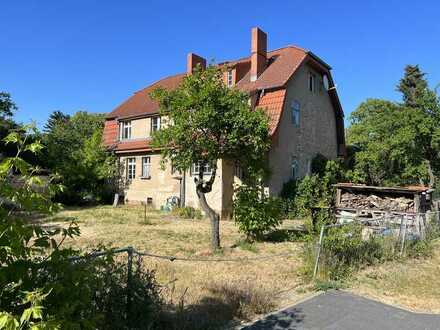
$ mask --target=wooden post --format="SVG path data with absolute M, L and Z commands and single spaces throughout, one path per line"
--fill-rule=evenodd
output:
M 406 217 L 402 215 L 401 228 L 403 227 L 403 232 L 401 236 L 401 243 L 400 252 L 400 256 L 403 256 L 404 249 L 406 237 L 407 224 Z
M 317 254 L 315 262 L 314 270 L 313 274 L 313 278 L 315 278 L 317 273 L 319 261 L 321 250 L 322 243 L 325 227 L 325 225 L 322 225 L 320 233 L 320 235 L 317 250 Z

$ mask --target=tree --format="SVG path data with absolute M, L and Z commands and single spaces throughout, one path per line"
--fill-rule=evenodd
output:
M 428 87 L 428 84 L 425 78 L 424 78 L 426 74 L 421 71 L 418 65 L 407 65 L 404 70 L 404 77 L 400 81 L 396 89 L 401 92 L 403 96 L 403 100 L 405 105 L 410 107 L 414 107 L 418 105 L 420 101 L 423 97 L 425 92 Z
M 268 133 L 268 119 L 262 110 L 251 111 L 248 101 L 248 95 L 237 90 L 226 87 L 222 79 L 222 71 L 212 66 L 205 70 L 196 70 L 193 74 L 186 77 L 177 89 L 169 91 L 159 88 L 152 93 L 152 97 L 159 102 L 161 115 L 168 119 L 168 125 L 153 135 L 153 145 L 161 150 L 163 163 L 170 161 L 177 170 L 186 171 L 195 163 L 210 164 L 212 169 L 210 177 L 206 179 L 200 170 L 198 177 L 194 178 L 196 190 L 200 205 L 211 221 L 211 246 L 213 250 L 220 248 L 219 221 L 219 215 L 208 205 L 205 195 L 211 191 L 217 172 L 217 161 L 222 160 L 234 161 L 249 172 L 253 173 L 263 168 L 264 159 L 270 145 Z
M 49 118 L 47 122 L 44 127 L 44 133 L 48 133 L 52 132 L 55 128 L 57 124 L 62 123 L 66 123 L 70 120 L 70 116 L 60 111 L 54 111 L 49 117 Z
M 64 115 L 51 116 L 50 122 L 45 126 L 49 129 L 44 137 L 44 144 L 47 148 L 45 156 L 46 167 L 60 174 L 62 182 L 66 188 L 57 198 L 65 203 L 72 204 L 81 203 L 85 197 L 92 197 L 99 201 L 108 199 L 114 190 L 111 184 L 116 174 L 116 162 L 114 158 L 102 145 L 102 134 L 104 122 L 104 115 L 84 112 L 78 112 L 69 118 Z
M 410 66 L 406 68 L 405 75 L 399 85 L 403 95 L 403 103 L 374 99 L 369 99 L 361 104 L 350 116 L 351 125 L 348 131 L 348 141 L 359 149 L 355 155 L 354 175 L 358 180 L 377 185 L 392 185 L 427 184 L 432 187 L 435 183 L 435 177 L 440 169 L 440 101 L 436 94 L 426 86 L 429 86 L 417 66 Z
M 17 106 L 15 104 L 11 99 L 10 94 L 5 92 L 0 92 L 0 119 L 4 119 L 8 117 L 12 117 L 14 112 L 17 110 Z

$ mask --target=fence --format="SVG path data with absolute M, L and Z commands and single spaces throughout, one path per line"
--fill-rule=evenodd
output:
M 326 246 L 326 235 L 329 231 L 350 226 L 357 226 L 357 229 L 352 228 L 345 231 L 341 230 L 339 241 L 333 244 L 340 243 L 349 247 L 344 252 L 340 252 L 340 256 L 336 255 L 328 258 L 334 258 L 341 257 L 346 259 L 339 262 L 348 262 L 351 257 L 354 260 L 360 256 L 348 255 L 350 253 L 365 253 L 361 251 L 350 252 L 350 241 L 358 240 L 358 243 L 367 242 L 376 239 L 376 243 L 382 244 L 382 248 L 385 246 L 387 250 L 386 253 L 390 256 L 403 256 L 408 242 L 414 242 L 426 239 L 431 232 L 433 223 L 440 225 L 440 211 L 430 212 L 425 213 L 391 213 L 383 215 L 379 217 L 366 218 L 358 216 L 352 216 L 345 214 L 338 215 L 336 224 L 322 225 L 316 249 L 316 254 L 313 271 L 313 278 L 316 278 L 319 268 L 324 266 L 328 260 L 322 260 L 322 255 L 324 250 L 331 247 Z M 335 263 L 339 261 L 334 260 L 330 262 Z M 364 248 L 369 248 L 364 243 Z

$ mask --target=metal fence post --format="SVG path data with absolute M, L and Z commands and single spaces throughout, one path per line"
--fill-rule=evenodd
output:
M 407 220 L 405 216 L 402 216 L 401 228 L 402 226 L 403 228 L 403 233 L 401 235 L 401 243 L 400 252 L 400 256 L 403 256 L 404 249 L 406 237 L 407 225 Z
M 131 320 L 132 290 L 132 267 L 133 251 L 133 247 L 129 246 L 127 249 L 128 258 L 127 263 L 127 307 L 126 305 L 127 310 L 126 313 L 127 323 L 130 329 L 131 327 Z
M 325 227 L 325 225 L 322 225 L 321 228 L 319 240 L 317 250 L 317 254 L 315 262 L 314 270 L 313 274 L 313 278 L 315 278 L 317 273 L 319 261 L 321 250 L 322 243 Z

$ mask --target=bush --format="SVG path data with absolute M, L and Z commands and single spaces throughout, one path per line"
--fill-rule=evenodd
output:
M 235 221 L 238 226 L 240 232 L 244 233 L 249 241 L 262 239 L 264 234 L 280 225 L 282 221 L 282 205 L 280 199 L 265 196 L 258 187 L 243 186 L 238 187 L 236 194 L 233 206 L 233 216 Z
M 198 209 L 188 206 L 184 207 L 179 207 L 173 208 L 172 212 L 173 214 L 182 218 L 189 219 L 202 219 L 203 217 L 202 212 Z

